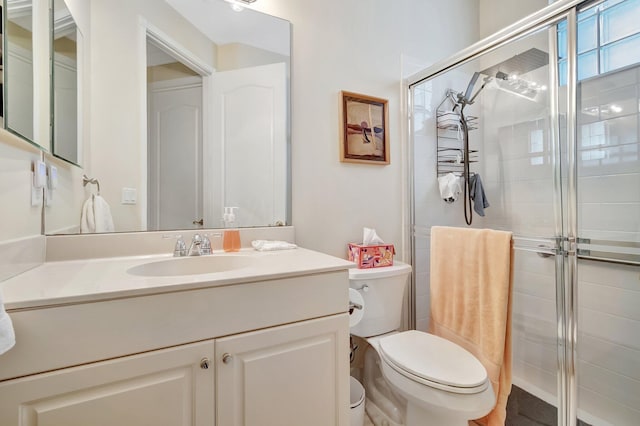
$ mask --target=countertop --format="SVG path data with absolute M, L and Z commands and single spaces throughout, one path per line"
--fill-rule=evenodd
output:
M 126 270 L 146 263 L 172 259 L 172 254 L 90 259 L 52 262 L 47 262 L 35 268 L 0 283 L 0 289 L 3 293 L 6 311 L 38 308 L 69 304 L 95 302 L 105 300 L 244 283 L 350 269 L 356 265 L 345 260 L 317 252 L 301 248 L 296 249 L 266 252 L 259 252 L 252 249 L 243 249 L 235 254 L 216 251 L 208 257 L 219 256 L 247 256 L 255 259 L 250 266 L 223 272 L 199 274 L 154 277 L 133 275 Z

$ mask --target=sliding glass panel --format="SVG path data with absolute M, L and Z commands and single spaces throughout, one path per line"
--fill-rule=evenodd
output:
M 579 82 L 577 96 L 578 248 L 578 418 L 588 424 L 626 426 L 637 425 L 640 418 L 640 254 L 640 116 L 639 112 L 640 92 L 640 22 L 638 18 L 640 0 L 629 0 L 603 3 L 580 13 L 599 12 L 601 21 L 600 42 L 600 74 Z M 578 62 L 578 72 L 580 76 L 583 64 Z
M 564 118 L 566 105 L 557 105 L 557 93 L 562 92 L 566 99 L 566 89 L 558 86 L 557 38 L 564 53 L 567 49 L 554 24 L 503 46 L 412 88 L 413 199 L 416 278 L 416 316 L 418 329 L 427 330 L 429 310 L 429 241 L 431 225 L 466 226 L 464 187 L 464 159 L 470 159 L 470 172 L 480 178 L 488 205 L 481 209 L 476 198 L 469 204 L 473 227 L 506 230 L 514 232 L 514 286 L 512 318 L 513 387 L 507 410 L 507 424 L 553 424 L 557 417 L 559 377 L 557 293 L 563 282 L 562 255 L 558 253 L 559 238 L 562 234 L 562 196 L 559 154 L 560 115 Z M 463 113 L 469 128 L 469 153 L 463 149 L 464 126 L 460 126 L 460 100 L 465 99 Z M 463 193 L 458 193 L 456 183 L 460 185 Z

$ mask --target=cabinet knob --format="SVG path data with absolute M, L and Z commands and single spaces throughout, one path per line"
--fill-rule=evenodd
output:
M 201 360 L 200 365 L 201 369 L 205 369 L 205 370 L 209 368 L 209 359 L 205 357 Z
M 222 362 L 225 364 L 230 364 L 233 359 L 233 357 L 228 353 L 224 353 L 222 357 Z

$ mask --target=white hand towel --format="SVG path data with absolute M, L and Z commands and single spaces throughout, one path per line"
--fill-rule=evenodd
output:
M 446 202 L 451 203 L 457 200 L 458 196 L 461 194 L 462 190 L 460 182 L 460 178 L 453 173 L 449 173 L 443 176 L 438 177 L 439 188 L 441 196 Z
M 298 245 L 284 241 L 259 240 L 253 240 L 251 243 L 255 250 L 262 251 L 267 251 L 284 250 L 293 249 L 297 248 Z
M 114 226 L 109 204 L 107 202 L 102 196 L 96 195 L 94 199 L 94 211 L 96 227 L 96 232 L 114 232 Z
M 95 220 L 93 212 L 93 194 L 85 201 L 82 208 L 81 217 L 81 222 L 80 227 L 81 233 L 95 233 Z
M 114 228 L 113 221 L 109 205 L 104 198 L 98 195 L 93 195 L 84 202 L 82 210 L 80 227 L 81 229 L 81 233 L 90 233 L 113 232 Z
M 0 355 L 7 351 L 11 349 L 15 343 L 15 335 L 11 319 L 4 309 L 3 298 L 1 288 L 0 291 Z

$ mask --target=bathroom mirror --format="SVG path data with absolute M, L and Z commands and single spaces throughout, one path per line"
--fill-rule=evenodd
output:
M 77 81 L 83 105 L 79 109 L 71 89 L 66 94 L 67 102 L 57 102 L 55 93 L 54 154 L 81 166 L 81 172 L 99 183 L 100 194 L 109 205 L 115 232 L 210 228 L 221 228 L 224 206 L 237 207 L 237 226 L 270 226 L 290 223 L 289 157 L 290 41 L 290 22 L 247 8 L 235 12 L 225 0 L 93 0 L 88 7 L 86 0 L 64 0 L 84 42 L 76 45 L 79 68 L 84 70 Z M 66 204 L 53 192 L 53 202 L 45 210 L 45 233 L 80 233 L 79 220 L 83 205 Z M 77 149 L 71 143 L 63 155 L 60 130 L 67 129 L 71 133 L 79 128 Z M 51 230 L 47 216 L 54 215 L 59 219 L 64 209 L 68 224 Z M 84 189 L 84 199 L 98 194 L 98 185 L 88 184 Z M 65 170 L 58 169 L 61 185 L 65 184 Z M 54 30 L 54 45 L 60 40 Z
M 50 114 L 49 85 L 49 59 L 50 55 L 49 6 L 48 2 L 34 2 L 30 0 L 4 0 L 3 9 L 5 22 L 3 52 L 4 128 L 29 142 L 46 150 L 50 150 L 49 118 Z
M 33 143 L 34 139 L 34 45 L 33 22 L 33 6 L 31 1 L 5 0 L 3 9 L 6 25 L 4 31 L 4 69 L 5 125 L 7 129 Z
M 51 146 L 54 155 L 71 163 L 78 165 L 81 157 L 78 128 L 79 123 L 78 68 L 78 46 L 81 37 L 74 19 L 67 5 L 65 0 L 53 0 L 52 5 L 52 101 L 53 115 Z

